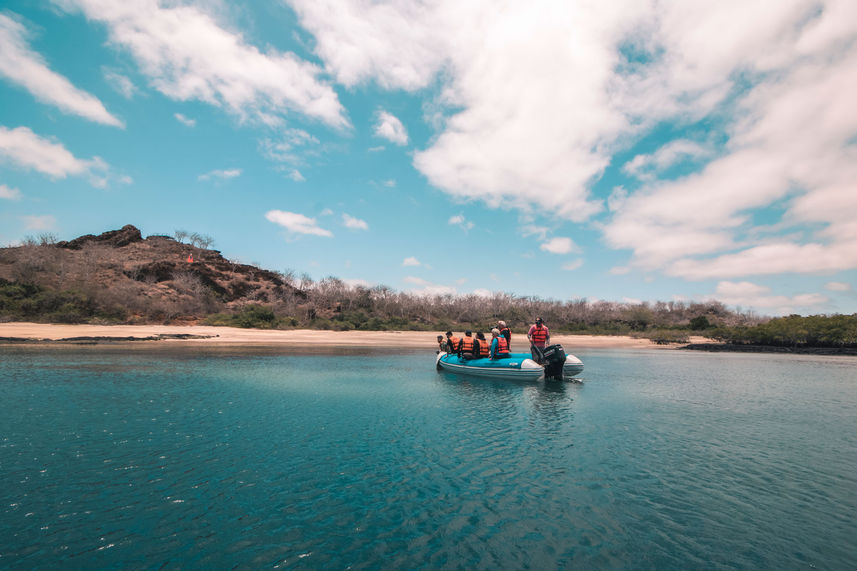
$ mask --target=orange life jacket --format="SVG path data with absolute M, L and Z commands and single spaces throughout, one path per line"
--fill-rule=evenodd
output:
M 481 357 L 486 358 L 490 356 L 490 340 L 477 339 L 478 345 L 478 352 Z
M 531 336 L 533 344 L 538 345 L 544 346 L 548 335 L 548 329 L 545 327 L 539 327 L 537 326 L 532 329 Z
M 452 353 L 457 351 L 459 346 L 460 340 L 459 338 L 453 335 L 453 336 L 449 337 L 449 348 L 448 352 Z
M 506 339 L 508 344 L 510 344 L 511 335 L 511 331 L 507 326 L 506 328 L 500 329 L 500 336 L 505 338 Z
M 507 355 L 510 353 L 508 343 L 504 336 L 497 336 L 498 344 L 496 352 L 496 355 Z
M 474 338 L 466 336 L 461 340 L 461 352 L 473 353 L 474 345 Z

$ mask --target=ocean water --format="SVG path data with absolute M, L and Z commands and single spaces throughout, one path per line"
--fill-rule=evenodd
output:
M 857 359 L 663 351 L 573 350 L 587 364 L 581 383 L 521 383 L 460 377 L 435 371 L 432 352 L 319 354 L 283 354 L 247 351 L 92 348 L 6 348 L 0 353 L 0 569 L 160 568 L 317 569 L 854 569 L 857 564 Z

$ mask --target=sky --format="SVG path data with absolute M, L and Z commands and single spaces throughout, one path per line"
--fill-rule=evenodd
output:
M 459 0 L 273 0 L 234 4 L 220 0 L 4 0 L 0 5 L 0 245 L 13 245 L 48 232 L 63 240 L 133 224 L 146 235 L 187 231 L 210 235 L 223 256 L 270 269 L 424 294 L 512 294 L 550 299 L 630 302 L 719 300 L 734 309 L 767 315 L 857 313 L 857 3 L 852 0 L 591 1 Z

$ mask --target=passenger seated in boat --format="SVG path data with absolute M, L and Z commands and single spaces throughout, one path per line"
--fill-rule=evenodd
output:
M 478 358 L 490 358 L 490 347 L 491 341 L 486 340 L 484 333 L 480 331 L 481 332 L 477 332 L 476 339 L 476 349 L 475 353 Z
M 443 335 L 438 335 L 437 337 L 437 341 L 439 348 L 439 352 L 444 352 L 448 353 L 449 352 L 449 348 L 448 343 L 446 339 L 444 339 Z
M 452 331 L 446 331 L 447 343 L 447 353 L 454 353 L 458 351 L 460 342 L 459 338 L 453 335 Z
M 498 323 L 497 328 L 500 332 L 500 335 L 506 339 L 508 347 L 511 352 L 511 332 L 507 325 L 505 321 L 501 320 Z
M 474 353 L 474 339 L 470 330 L 466 330 L 465 333 L 465 337 L 461 339 L 459 346 L 458 356 L 467 359 L 471 359 L 475 358 Z
M 508 358 L 510 354 L 507 340 L 502 336 L 500 335 L 500 331 L 495 327 L 492 331 L 492 338 L 490 354 L 492 359 Z

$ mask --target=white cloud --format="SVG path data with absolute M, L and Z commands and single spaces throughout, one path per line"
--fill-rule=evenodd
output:
M 11 200 L 16 201 L 21 199 L 22 197 L 20 190 L 6 186 L 5 184 L 0 184 L 0 199 Z
M 334 214 L 333 210 L 332 210 L 329 208 L 325 208 L 320 212 L 320 216 L 329 216 Z
M 196 119 L 189 118 L 180 113 L 175 113 L 174 116 L 179 122 L 188 127 L 196 127 Z
M 715 293 L 712 297 L 728 305 L 737 306 L 781 314 L 787 314 L 802 310 L 806 311 L 829 302 L 828 298 L 820 294 L 814 293 L 791 296 L 777 295 L 771 295 L 771 288 L 745 281 L 741 282 L 720 281 L 717 286 Z
M 711 149 L 698 143 L 683 139 L 679 139 L 668 143 L 660 148 L 655 153 L 644 155 L 638 155 L 624 165 L 622 170 L 631 175 L 643 179 L 651 179 L 659 172 L 677 163 L 684 158 L 695 159 L 711 156 Z
M 234 169 L 213 170 L 198 176 L 198 180 L 205 181 L 213 179 L 228 180 L 239 176 L 243 173 L 241 169 L 233 168 Z
M 278 210 L 271 210 L 264 215 L 266 219 L 287 229 L 290 233 L 314 235 L 326 237 L 332 237 L 333 233 L 318 226 L 316 220 L 298 213 Z
M 416 295 L 432 296 L 445 295 L 454 295 L 457 293 L 457 289 L 451 286 L 436 284 L 418 277 L 412 276 L 408 276 L 402 279 L 406 283 L 413 284 L 419 287 L 406 290 L 410 293 Z
M 775 206 L 785 209 L 780 226 L 799 226 L 816 250 L 832 261 L 847 248 L 857 252 L 857 231 L 844 215 L 854 219 L 857 107 L 857 4 L 844 0 L 762 0 L 754 2 L 553 2 L 535 11 L 529 1 L 368 3 L 358 0 L 292 0 L 301 24 L 316 37 L 316 52 L 329 72 L 346 87 L 375 82 L 384 88 L 414 91 L 438 85 L 438 96 L 425 111 L 439 131 L 426 148 L 415 153 L 414 164 L 432 184 L 457 198 L 582 222 L 603 211 L 603 203 L 589 192 L 616 155 L 642 140 L 651 141 L 665 136 L 656 126 L 677 127 L 659 148 L 631 159 L 625 170 L 647 184 L 613 192 L 602 226 L 609 247 L 632 250 L 631 266 L 680 275 L 684 263 L 693 274 L 713 256 L 725 276 L 738 274 L 725 257 L 745 251 L 758 259 L 766 244 L 754 235 L 754 213 Z M 656 180 L 665 170 L 686 159 L 697 172 L 674 182 Z M 801 258 L 782 266 L 784 271 L 816 271 Z M 841 269 L 857 267 L 852 255 L 824 265 Z M 760 268 L 774 267 L 774 260 L 764 260 Z M 797 249 L 807 241 L 791 239 Z
M 561 268 L 567 271 L 573 271 L 578 269 L 583 266 L 584 260 L 582 259 L 577 259 L 573 261 L 562 265 Z
M 344 213 L 342 216 L 342 220 L 343 224 L 346 228 L 360 230 L 368 230 L 368 224 L 363 220 L 356 218 Z
M 54 216 L 48 215 L 29 215 L 23 216 L 21 218 L 25 225 L 25 229 L 32 230 L 49 230 L 54 228 L 56 224 L 56 220 Z
M 408 142 L 408 137 L 406 129 L 398 118 L 386 111 L 379 110 L 376 115 L 375 134 L 388 140 L 398 145 L 406 145 Z
M 448 225 L 455 225 L 460 227 L 464 230 L 467 231 L 473 228 L 474 224 L 466 219 L 463 215 L 459 214 L 450 217 L 448 221 Z
M 292 169 L 287 174 L 288 178 L 289 178 L 296 182 L 304 182 L 306 179 L 298 169 Z
M 386 147 L 382 145 L 379 146 L 369 147 L 368 151 L 373 153 L 377 152 L 384 151 Z
M 264 139 L 260 141 L 260 146 L 263 156 L 272 161 L 292 166 L 302 164 L 305 156 L 310 155 L 316 152 L 313 148 L 319 144 L 318 139 L 304 130 L 292 128 L 283 131 L 278 139 Z
M 564 237 L 555 237 L 540 245 L 540 249 L 554 254 L 567 254 L 573 252 L 579 251 L 575 243 L 570 238 Z
M 296 111 L 337 128 L 347 128 L 349 124 L 337 95 L 330 85 L 318 78 L 323 72 L 318 66 L 302 60 L 292 53 L 269 49 L 264 52 L 246 42 L 242 36 L 219 25 L 212 16 L 203 11 L 204 5 L 162 4 L 153 1 L 117 2 L 110 0 L 55 0 L 60 5 L 68 10 L 80 10 L 87 18 L 106 24 L 111 44 L 128 50 L 153 87 L 170 98 L 181 101 L 198 100 L 229 110 L 243 120 L 252 119 L 265 124 L 282 124 L 285 113 Z
M 105 68 L 103 68 L 102 72 L 105 80 L 113 89 L 127 99 L 132 99 L 138 91 L 137 87 L 134 84 L 128 77 L 113 70 Z
M 26 127 L 20 127 L 10 130 L 0 125 L 0 160 L 5 159 L 23 168 L 38 171 L 54 179 L 61 179 L 71 175 L 88 176 L 92 185 L 100 187 L 106 185 L 109 167 L 99 156 L 88 160 L 78 159 L 61 144 L 39 136 Z
M 853 182 L 857 177 L 857 151 L 850 142 L 857 129 L 857 112 L 851 102 L 857 97 L 857 51 L 854 44 L 836 43 L 845 37 L 857 38 L 857 5 L 829 2 L 819 4 L 817 13 L 806 2 L 793 2 L 775 10 L 768 10 L 762 28 L 742 22 L 717 42 L 728 49 L 709 50 L 704 43 L 717 36 L 709 17 L 701 28 L 673 29 L 674 37 L 688 51 L 680 56 L 683 62 L 670 69 L 670 76 L 697 82 L 703 92 L 718 84 L 729 86 L 736 70 L 755 70 L 755 84 L 735 98 L 730 138 L 717 157 L 699 172 L 675 181 L 652 183 L 623 202 L 604 232 L 609 246 L 634 250 L 633 265 L 647 269 L 662 269 L 669 275 L 691 279 L 724 278 L 791 272 L 810 273 L 857 268 L 857 228 L 853 221 L 857 206 L 857 193 L 853 193 Z M 804 230 L 802 235 L 756 238 L 753 214 L 777 204 L 786 207 L 779 225 Z M 716 20 L 727 13 L 718 5 L 708 5 Z M 848 25 L 837 20 L 847 15 L 841 10 L 852 10 Z
M 495 294 L 492 291 L 484 288 L 475 288 L 471 293 L 479 297 L 488 298 L 492 297 Z
M 408 257 L 403 260 L 402 265 L 403 266 L 407 267 L 408 266 L 420 266 L 423 264 L 415 257 Z
M 351 288 L 356 288 L 360 287 L 365 288 L 370 288 L 377 284 L 375 284 L 366 280 L 355 278 L 353 279 L 343 279 L 342 281 Z
M 825 289 L 830 291 L 841 292 L 849 292 L 853 290 L 851 284 L 843 282 L 829 282 L 825 285 Z
M 31 50 L 28 44 L 28 35 L 23 25 L 4 14 L 0 14 L 0 74 L 29 91 L 36 99 L 55 106 L 64 112 L 74 114 L 96 122 L 113 126 L 122 127 L 123 123 L 113 115 L 109 113 L 99 99 L 88 93 L 75 87 L 67 78 L 51 70 L 39 54 Z

